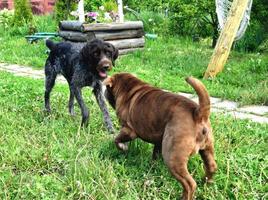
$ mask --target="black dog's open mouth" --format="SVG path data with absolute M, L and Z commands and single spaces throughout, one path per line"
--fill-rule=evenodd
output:
M 99 76 L 102 78 L 106 78 L 107 76 L 107 71 L 103 69 L 102 69 L 98 71 Z

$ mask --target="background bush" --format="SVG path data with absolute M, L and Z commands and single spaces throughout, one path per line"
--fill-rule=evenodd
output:
M 152 15 L 156 15 L 156 17 L 152 16 L 150 18 L 157 18 L 160 23 L 156 23 L 152 26 L 148 26 L 147 30 L 151 32 L 155 32 L 161 35 L 166 35 L 168 32 L 161 28 L 164 24 L 160 22 L 165 21 L 169 34 L 174 35 L 190 36 L 194 39 L 209 37 L 213 38 L 212 46 L 215 46 L 218 35 L 218 24 L 216 14 L 216 9 L 214 0 L 173 0 L 164 0 L 160 1 L 156 0 L 145 0 L 141 1 L 137 0 L 124 0 L 124 4 L 137 11 L 143 16 L 145 11 L 150 11 Z M 253 51 L 257 50 L 259 45 L 264 43 L 267 39 L 268 25 L 267 15 L 268 16 L 268 0 L 254 0 L 252 8 L 250 26 L 249 26 L 245 35 L 240 41 L 235 44 L 237 50 L 246 51 Z M 164 19 L 160 20 L 158 16 L 162 16 Z
M 13 21 L 14 25 L 17 26 L 23 26 L 25 24 L 31 24 L 33 21 L 33 16 L 30 5 L 28 0 L 16 0 L 14 1 L 15 11 Z
M 71 18 L 70 12 L 74 10 L 76 10 L 77 6 L 77 2 L 79 1 L 73 0 L 57 0 L 55 6 L 55 16 L 57 21 L 66 20 L 70 18 Z

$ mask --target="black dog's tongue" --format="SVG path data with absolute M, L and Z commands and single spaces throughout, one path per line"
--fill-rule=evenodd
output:
M 107 76 L 106 72 L 100 71 L 99 72 L 99 76 L 103 78 L 106 78 Z

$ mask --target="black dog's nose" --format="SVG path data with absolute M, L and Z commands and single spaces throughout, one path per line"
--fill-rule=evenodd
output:
M 103 68 L 106 72 L 109 68 L 109 65 L 105 65 L 104 67 L 103 65 Z

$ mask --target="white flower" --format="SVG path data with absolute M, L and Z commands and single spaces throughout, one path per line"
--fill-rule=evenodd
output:
M 100 6 L 99 9 L 103 11 L 105 9 L 104 6 Z

